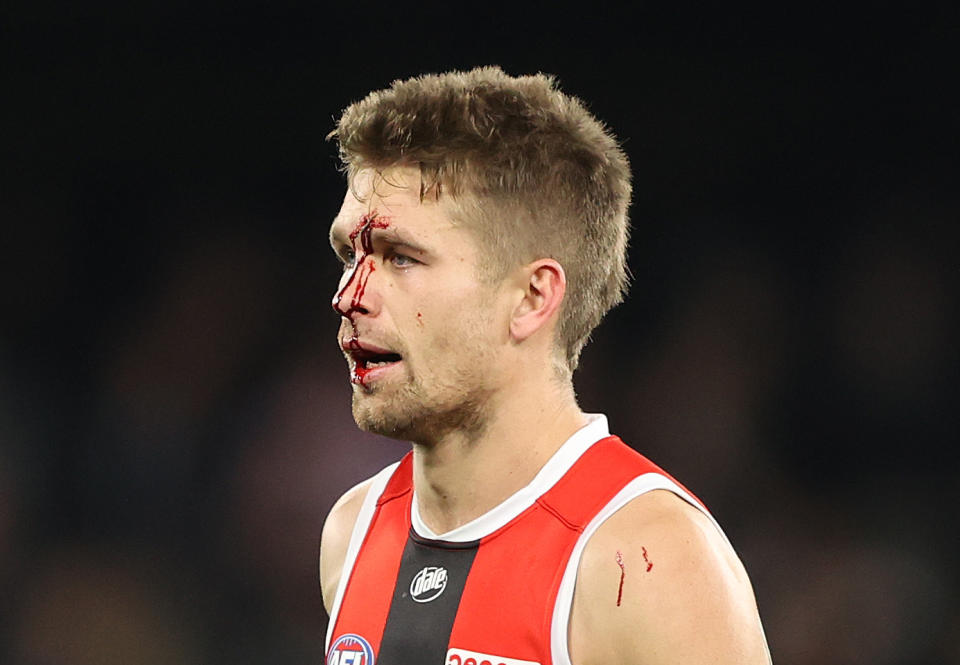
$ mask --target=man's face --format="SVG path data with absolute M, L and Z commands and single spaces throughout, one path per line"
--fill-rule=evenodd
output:
M 478 247 L 467 229 L 452 222 L 446 206 L 429 196 L 419 199 L 419 170 L 396 167 L 380 178 L 368 170 L 357 175 L 342 207 L 331 227 L 331 245 L 344 264 L 344 271 L 333 300 L 334 309 L 342 316 L 338 339 L 350 367 L 354 417 L 362 429 L 398 438 L 428 442 L 451 430 L 481 428 L 501 376 L 499 346 L 509 342 L 502 291 L 479 280 Z

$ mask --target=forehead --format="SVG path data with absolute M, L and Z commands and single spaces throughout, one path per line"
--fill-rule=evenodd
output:
M 431 235 L 458 228 L 453 222 L 447 205 L 428 196 L 420 199 L 420 170 L 410 167 L 394 167 L 382 172 L 376 172 L 366 169 L 356 174 L 347 191 L 340 210 L 330 228 L 331 240 L 344 241 L 367 219 L 374 214 L 395 228 L 419 235 Z

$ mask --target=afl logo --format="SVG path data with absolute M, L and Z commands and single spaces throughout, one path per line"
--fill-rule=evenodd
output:
M 363 637 L 355 634 L 345 634 L 338 638 L 331 647 L 328 653 L 326 661 L 327 665 L 374 665 L 374 659 L 372 647 Z
M 442 594 L 447 584 L 448 576 L 446 569 L 441 567 L 428 566 L 419 571 L 414 577 L 410 585 L 410 593 L 411 597 L 415 602 L 422 603 L 430 602 Z

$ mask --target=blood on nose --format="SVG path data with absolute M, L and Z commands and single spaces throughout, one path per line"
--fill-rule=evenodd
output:
M 369 277 L 375 270 L 375 264 L 372 257 L 373 251 L 372 233 L 374 228 L 386 229 L 389 225 L 387 221 L 378 217 L 375 209 L 361 218 L 349 236 L 355 255 L 355 261 L 343 285 L 334 298 L 332 304 L 333 308 L 341 315 L 349 318 L 351 314 L 359 312 L 363 313 L 367 311 L 363 304 L 363 300 Z M 352 289 L 350 300 L 345 299 L 346 294 Z
M 375 271 L 375 263 L 371 257 L 364 255 L 359 255 L 343 286 L 334 297 L 332 304 L 334 310 L 343 316 L 348 317 L 354 312 L 367 313 L 363 303 L 365 292 L 370 275 Z M 352 288 L 352 293 L 349 298 L 345 297 Z

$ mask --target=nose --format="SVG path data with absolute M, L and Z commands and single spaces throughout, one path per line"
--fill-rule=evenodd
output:
M 334 296 L 331 304 L 334 310 L 340 315 L 349 319 L 358 314 L 370 314 L 373 295 L 367 289 L 370 277 L 376 268 L 373 257 L 366 254 L 361 254 L 353 266 L 342 278 L 338 290 Z

